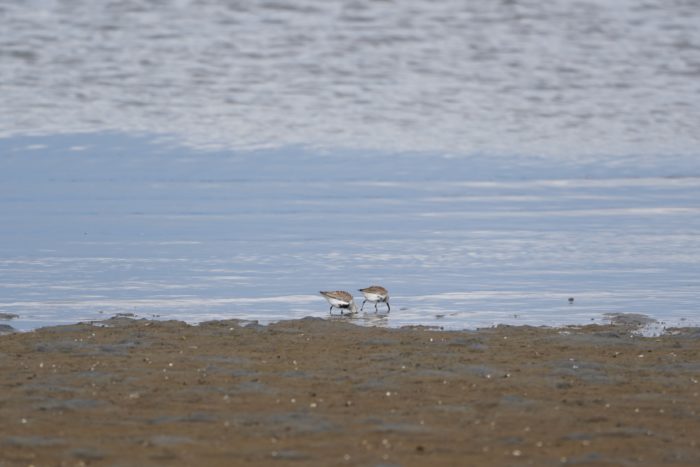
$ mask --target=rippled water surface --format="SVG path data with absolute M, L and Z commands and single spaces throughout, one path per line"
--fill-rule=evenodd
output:
M 127 313 L 191 321 L 234 317 L 266 321 L 329 313 L 318 289 L 356 289 L 379 282 L 392 292 L 392 314 L 362 314 L 356 322 L 392 326 L 419 324 L 460 328 L 506 323 L 553 324 L 600 322 L 605 313 L 640 312 L 671 324 L 700 324 L 700 62 L 700 5 L 694 1 L 385 1 L 284 1 L 162 0 L 158 1 L 0 0 L 0 312 L 20 315 L 8 323 L 20 329 Z
M 528 0 L 470 1 L 292 0 L 270 1 L 178 0 L 36 0 L 23 2 L 0 0 L 0 83 L 4 109 L 0 114 L 0 133 L 30 132 L 41 133 L 109 129 L 169 133 L 196 146 L 247 147 L 294 145 L 383 149 L 389 151 L 437 150 L 460 153 L 553 154 L 561 156 L 696 153 L 700 137 L 700 5 L 694 0 L 538 1 Z

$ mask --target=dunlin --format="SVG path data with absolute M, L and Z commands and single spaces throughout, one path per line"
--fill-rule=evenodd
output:
M 329 312 L 332 313 L 332 309 L 335 307 L 340 309 L 342 315 L 344 310 L 350 310 L 351 314 L 357 313 L 356 305 L 351 294 L 345 291 L 320 291 L 319 293 L 329 302 L 330 306 Z
M 375 307 L 375 312 L 379 311 L 377 307 L 379 302 L 382 302 L 386 304 L 388 310 L 387 313 L 391 312 L 390 311 L 389 298 L 388 290 L 383 287 L 374 285 L 363 289 L 358 289 L 364 295 L 365 299 L 362 304 L 361 309 L 363 309 L 364 305 L 367 301 L 374 303 Z

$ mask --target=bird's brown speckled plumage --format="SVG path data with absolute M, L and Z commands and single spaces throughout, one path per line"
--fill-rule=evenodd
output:
M 371 293 L 379 295 L 385 296 L 389 295 L 387 289 L 381 286 L 375 285 L 373 285 L 363 289 L 359 289 L 360 292 Z
M 351 294 L 345 291 L 320 291 L 320 294 L 325 297 L 343 301 L 352 302 L 353 298 Z

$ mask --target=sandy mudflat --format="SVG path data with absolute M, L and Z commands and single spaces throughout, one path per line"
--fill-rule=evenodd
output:
M 525 327 L 506 327 L 470 332 L 367 328 L 336 320 L 308 319 L 280 323 L 266 327 L 230 321 L 191 326 L 180 323 L 121 319 L 108 320 L 106 328 L 85 324 L 48 328 L 0 337 L 0 466 L 29 465 L 431 465 L 700 465 L 700 330 L 687 329 L 659 338 L 633 337 L 625 326 L 595 326 L 560 330 Z

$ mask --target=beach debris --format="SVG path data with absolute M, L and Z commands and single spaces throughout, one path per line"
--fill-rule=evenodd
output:
M 574 302 L 574 297 L 569 297 L 568 299 L 568 303 L 571 304 L 575 303 Z

